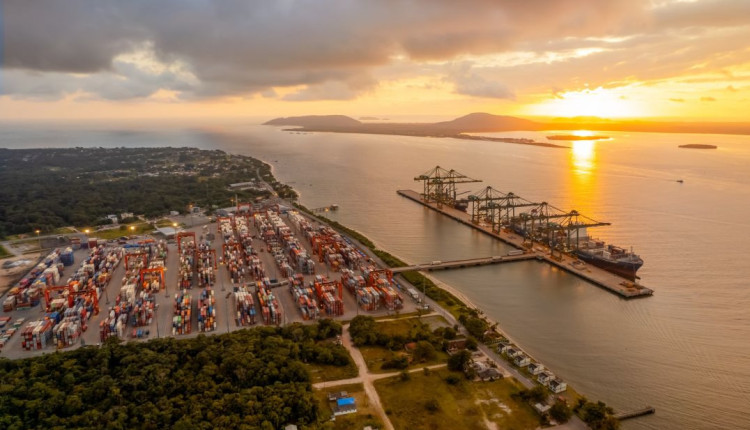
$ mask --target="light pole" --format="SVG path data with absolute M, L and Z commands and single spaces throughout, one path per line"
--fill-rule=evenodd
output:
M 157 314 L 158 307 L 155 303 L 154 308 L 154 317 L 156 321 L 157 338 L 161 337 L 160 336 L 159 330 L 159 326 Z
M 38 242 L 38 246 L 41 252 L 41 245 L 40 234 L 40 230 L 38 229 L 36 229 L 35 232 L 37 236 Z
M 230 294 L 229 293 L 225 295 L 225 305 L 227 309 L 226 321 L 227 327 L 227 333 L 231 332 L 230 331 L 230 325 L 229 321 L 230 317 L 232 314 L 231 310 L 229 306 L 228 299 Z

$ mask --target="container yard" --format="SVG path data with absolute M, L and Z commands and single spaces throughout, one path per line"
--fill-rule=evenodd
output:
M 396 298 L 386 299 L 381 291 L 383 285 L 368 286 L 368 273 L 376 271 L 366 254 L 332 229 L 293 211 L 284 213 L 275 205 L 255 205 L 253 213 L 218 218 L 215 223 L 179 231 L 173 244 L 153 237 L 141 236 L 132 238 L 121 245 L 96 239 L 82 240 L 79 248 L 51 249 L 2 299 L 3 311 L 0 315 L 0 356 L 20 358 L 46 351 L 100 343 L 114 337 L 124 340 L 144 340 L 162 336 L 193 335 L 197 332 L 221 332 L 258 324 L 279 325 L 296 321 L 305 322 L 327 317 L 352 318 L 358 311 L 381 316 L 398 309 Z M 416 309 L 410 299 L 406 311 Z M 208 234 L 215 234 L 217 240 L 207 241 Z

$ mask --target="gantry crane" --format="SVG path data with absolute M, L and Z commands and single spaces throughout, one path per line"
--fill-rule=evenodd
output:
M 67 285 L 49 286 L 44 288 L 45 308 L 46 312 L 51 312 L 51 300 L 50 293 L 58 291 L 62 291 L 64 295 L 65 291 L 69 292 L 65 298 L 68 300 L 68 307 L 72 307 L 73 303 L 73 294 L 74 290 L 73 285 L 69 284 Z
M 425 202 L 436 202 L 438 207 L 445 205 L 459 209 L 466 210 L 457 199 L 456 184 L 482 182 L 481 180 L 473 179 L 452 169 L 447 170 L 437 166 L 436 167 L 414 178 L 415 181 L 422 181 L 424 189 L 422 197 Z
M 151 268 L 145 268 L 140 270 L 140 280 L 141 288 L 145 289 L 147 278 L 149 282 L 154 274 L 158 276 L 159 284 L 159 289 L 166 288 L 164 271 L 167 270 L 163 267 L 155 267 Z
M 505 194 L 497 190 L 490 186 L 487 187 L 478 192 L 468 196 L 468 201 L 471 207 L 471 221 L 474 225 L 483 222 L 491 223 L 494 231 L 495 215 L 497 207 L 495 202 L 505 197 Z
M 196 235 L 195 232 L 180 232 L 176 234 L 176 240 L 178 249 L 178 253 L 181 254 L 182 244 L 183 240 L 187 238 L 192 238 L 193 242 L 193 243 L 197 245 Z
M 369 272 L 366 283 L 367 287 L 375 287 L 377 283 L 378 279 L 383 278 L 383 274 L 389 285 L 393 285 L 393 272 L 388 269 L 382 269 L 380 270 L 374 270 Z
M 126 253 L 124 259 L 125 261 L 125 269 L 130 270 L 135 267 L 131 267 L 130 263 L 132 259 L 136 259 L 136 261 L 141 260 L 143 261 L 143 267 L 146 267 L 148 263 L 148 254 L 144 252 Z

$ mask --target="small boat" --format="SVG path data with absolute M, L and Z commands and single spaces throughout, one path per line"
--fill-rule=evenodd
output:
M 676 182 L 681 183 L 685 182 L 684 181 L 683 179 L 679 179 L 677 180 L 676 181 Z

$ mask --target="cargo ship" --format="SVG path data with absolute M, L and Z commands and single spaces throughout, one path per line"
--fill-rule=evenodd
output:
M 610 244 L 606 244 L 602 241 L 590 240 L 583 243 L 572 253 L 585 262 L 621 276 L 633 281 L 637 279 L 636 273 L 643 264 L 643 260 L 637 255 L 622 248 Z

